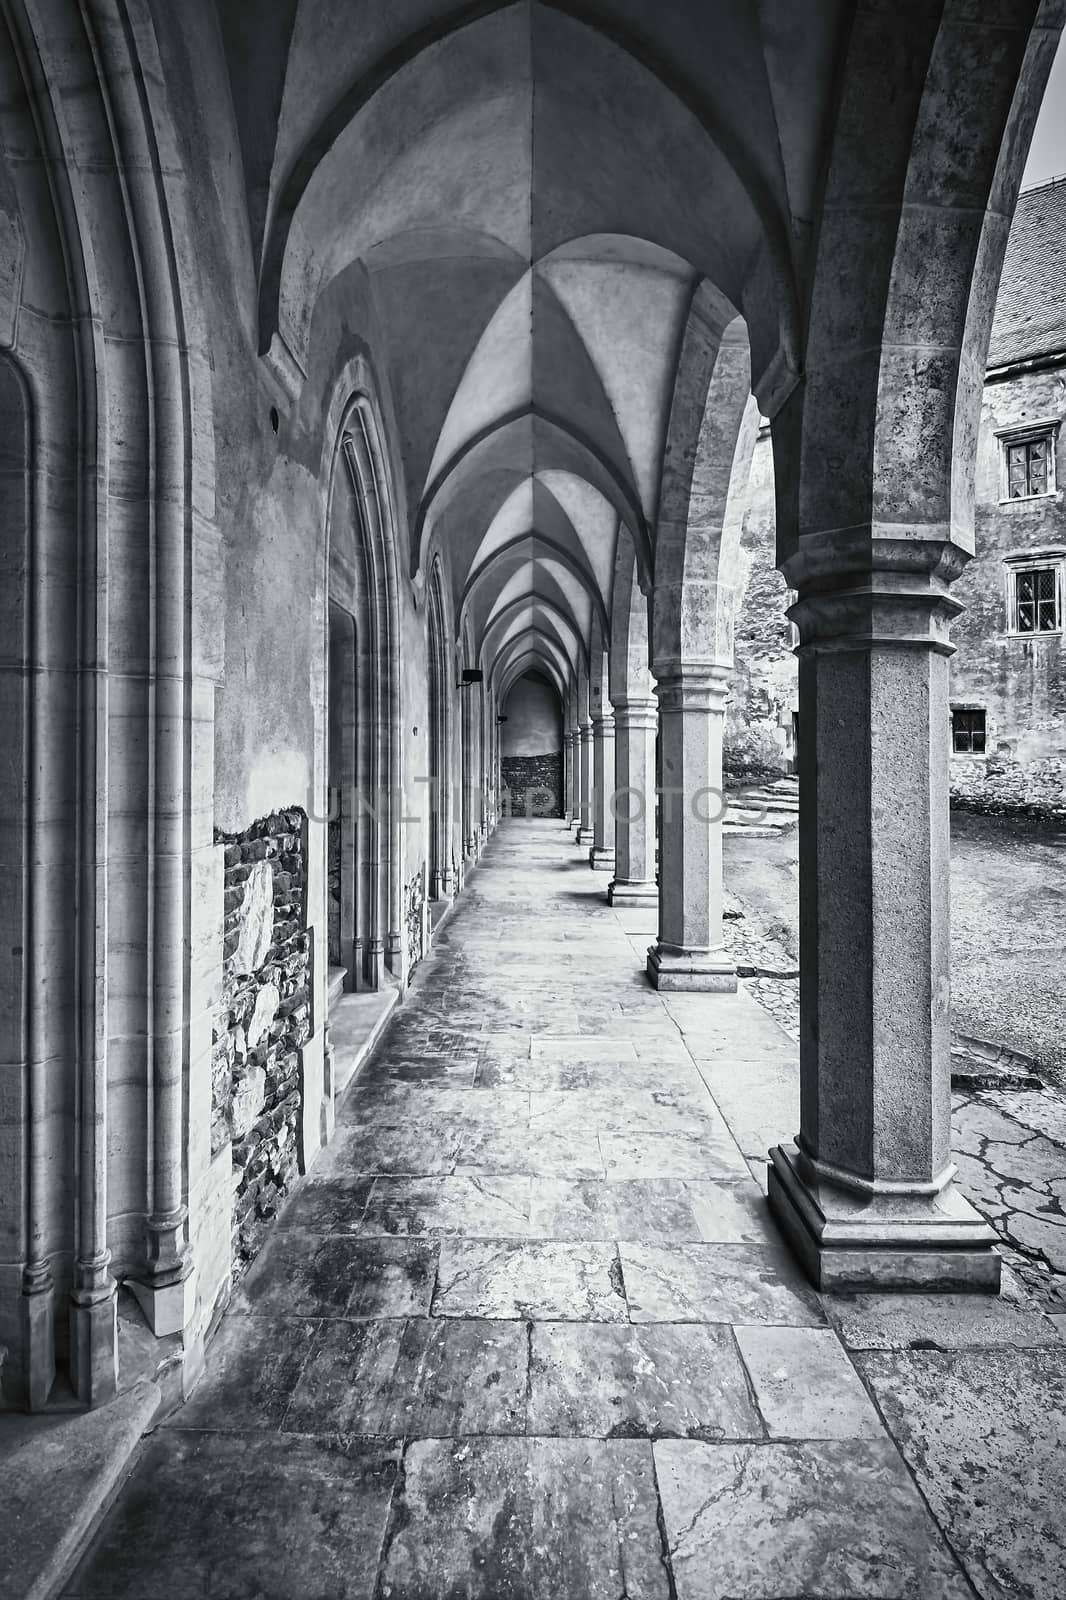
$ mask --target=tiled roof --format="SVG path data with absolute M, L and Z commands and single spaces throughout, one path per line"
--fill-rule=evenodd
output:
M 997 366 L 1066 350 L 1066 180 L 1058 180 L 1023 193 L 1019 199 L 1005 256 L 988 357 L 988 366 Z

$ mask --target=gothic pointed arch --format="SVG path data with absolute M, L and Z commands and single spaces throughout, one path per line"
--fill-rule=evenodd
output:
M 361 386 L 338 411 L 327 515 L 326 560 L 330 663 L 337 669 L 337 705 L 331 705 L 330 735 L 338 740 L 333 772 L 349 795 L 334 794 L 329 878 L 336 891 L 339 938 L 337 953 L 347 958 L 350 987 L 380 988 L 387 972 L 404 977 L 401 742 L 402 701 L 394 504 L 380 419 L 363 364 L 355 370 Z

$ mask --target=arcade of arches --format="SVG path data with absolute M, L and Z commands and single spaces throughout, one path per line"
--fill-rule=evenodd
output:
M 153 1333 L 199 1347 L 287 1191 L 331 1140 L 350 1016 L 402 1015 L 409 986 L 514 795 L 546 790 L 612 905 L 658 915 L 644 980 L 662 993 L 736 991 L 722 936 L 721 741 L 739 530 L 759 418 L 772 429 L 779 556 L 800 644 L 801 1126 L 779 1128 L 768 1205 L 808 1277 L 823 1288 L 995 1290 L 1000 1269 L 991 1231 L 954 1182 L 950 1142 L 946 684 L 953 583 L 972 551 L 973 455 L 996 283 L 1030 136 L 1063 21 L 1063 0 L 720 0 L 462 0 L 273 0 L 0 0 L 0 490 L 3 512 L 0 900 L 5 960 L 0 1115 L 0 1338 L 4 1403 L 40 1410 L 59 1375 L 90 1406 L 116 1391 L 116 1285 L 131 1288 Z

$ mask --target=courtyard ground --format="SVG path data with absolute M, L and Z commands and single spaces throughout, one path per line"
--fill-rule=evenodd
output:
M 1030 1058 L 1045 1087 L 1021 1087 L 1010 1081 L 980 1089 L 959 1086 L 954 1094 L 953 1151 L 964 1190 L 1002 1237 L 1004 1257 L 1039 1302 L 1056 1315 L 1066 1311 L 1066 984 L 1066 832 L 1035 824 L 952 812 L 952 961 L 953 1021 L 957 1032 Z M 798 839 L 794 828 L 771 839 L 736 833 L 724 841 L 725 871 L 732 914 L 726 934 L 751 993 L 798 1040 Z
M 958 1032 L 1004 1046 L 1036 1061 L 1038 1072 L 1049 1085 L 1066 1086 L 1066 830 L 1038 823 L 952 811 L 951 926 L 953 1022 Z M 726 887 L 742 900 L 753 930 L 777 941 L 793 967 L 798 960 L 798 834 L 794 827 L 772 839 L 735 833 L 724 840 Z
M 375 1054 L 342 1104 L 335 1141 L 294 1196 L 225 1316 L 194 1398 L 157 1426 L 64 1593 L 75 1600 L 638 1600 L 975 1600 L 1061 1600 L 1066 1546 L 1066 1350 L 1061 1325 L 1008 1269 L 1003 1296 L 822 1296 L 812 1291 L 781 1244 L 763 1197 L 766 1149 L 795 1131 L 798 1096 L 795 1044 L 750 994 L 660 996 L 643 976 L 649 916 L 607 908 L 603 883 L 558 821 L 505 821 Z

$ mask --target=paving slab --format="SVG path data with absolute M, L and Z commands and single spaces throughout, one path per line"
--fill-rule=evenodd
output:
M 365 1322 L 319 1323 L 282 1422 L 284 1432 L 421 1437 L 479 1434 L 501 1435 L 525 1432 L 529 1341 L 526 1327 L 518 1321 L 412 1319 Z
M 601 1437 L 761 1438 L 764 1432 L 758 1411 L 753 1405 L 743 1365 L 729 1328 L 692 1324 L 655 1324 L 644 1326 L 540 1322 L 532 1329 L 528 1426 L 530 1433 Z
M 606 1177 L 618 1180 L 629 1180 L 647 1177 L 704 1179 L 742 1178 L 748 1173 L 743 1156 L 726 1127 L 709 1124 L 706 1132 L 673 1131 L 669 1133 L 604 1131 L 598 1136 Z
M 135 1471 L 64 1593 L 68 1600 L 145 1600 L 146 1596 L 165 1596 L 167 1600 L 249 1600 L 373 1600 L 382 1543 L 399 1462 L 398 1447 L 360 1440 L 163 1430 L 147 1444 Z
M 441 1246 L 438 1280 L 433 1299 L 433 1315 L 440 1316 L 564 1319 L 599 1321 L 627 1321 L 627 1307 L 620 1280 L 617 1251 L 610 1243 L 448 1241 Z
M 947 1533 L 983 1600 L 1061 1600 L 1066 1562 L 1066 1528 L 1061 1511 L 1066 1500 L 1066 1347 L 1057 1349 L 1017 1350 L 872 1352 L 856 1357 L 933 1513 Z
M 446 1237 L 502 1238 L 530 1236 L 534 1232 L 531 1211 L 540 1183 L 526 1174 L 489 1174 L 482 1176 L 459 1175 L 428 1178 L 378 1178 L 354 1230 L 363 1236 Z
M 382 1573 L 381 1594 L 404 1600 L 439 1600 L 445 1595 L 471 1600 L 565 1600 L 673 1600 L 659 1535 L 657 1498 L 651 1448 L 647 1442 L 537 1438 L 415 1442 L 405 1452 L 403 1484 L 396 1498 Z
M 264 1429 L 280 1429 L 309 1355 L 319 1323 L 309 1318 L 263 1316 L 243 1317 L 226 1316 L 210 1346 L 210 1358 L 204 1374 L 188 1402 L 167 1417 L 164 1427 L 182 1430 L 235 1432 Z
M 924 1505 L 894 1445 L 890 1441 L 854 1440 L 816 1443 L 712 1444 L 668 1440 L 653 1445 L 677 1600 L 778 1600 L 783 1597 L 823 1597 L 827 1600 L 972 1600 L 972 1591 Z
M 256 1315 L 322 1317 L 410 1316 L 428 1312 L 436 1274 L 439 1245 L 434 1241 L 394 1238 L 319 1237 L 301 1228 L 278 1230 L 270 1251 L 264 1252 L 248 1272 L 235 1299 L 234 1311 Z
M 831 1329 L 750 1325 L 735 1328 L 735 1337 L 754 1390 L 757 1405 L 771 1438 L 814 1439 L 884 1438 L 884 1428 L 854 1367 Z
M 663 1247 L 626 1241 L 619 1249 L 630 1314 L 633 1322 L 690 1321 L 713 1323 L 770 1322 L 793 1326 L 818 1326 L 826 1321 L 818 1300 L 784 1250 L 759 1246 L 716 1244 L 686 1244 Z

